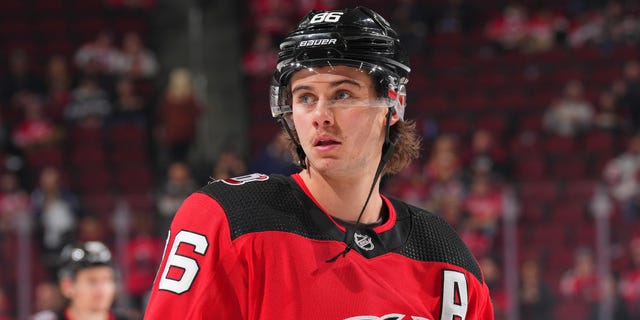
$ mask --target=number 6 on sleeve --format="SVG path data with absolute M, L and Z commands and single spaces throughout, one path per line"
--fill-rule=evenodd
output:
M 206 236 L 185 230 L 181 230 L 176 235 L 165 265 L 159 284 L 159 290 L 166 290 L 177 294 L 181 294 L 189 290 L 195 279 L 200 268 L 197 262 L 194 258 L 176 253 L 182 243 L 193 246 L 193 252 L 200 255 L 204 255 L 209 245 Z M 168 278 L 169 271 L 172 267 L 182 269 L 182 274 L 179 279 Z

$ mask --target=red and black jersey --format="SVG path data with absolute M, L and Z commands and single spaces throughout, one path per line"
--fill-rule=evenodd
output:
M 493 319 L 493 312 L 488 289 L 475 259 L 453 229 L 438 216 L 396 200 L 382 196 L 388 211 L 387 221 L 372 228 L 360 226 L 355 230 L 348 230 L 321 208 L 298 175 L 289 176 L 252 174 L 247 176 L 213 182 L 187 198 L 177 213 L 171 227 L 163 259 L 145 315 L 145 319 L 433 319 L 457 320 Z M 354 248 L 332 262 L 328 261 L 344 250 L 347 243 L 352 243 Z

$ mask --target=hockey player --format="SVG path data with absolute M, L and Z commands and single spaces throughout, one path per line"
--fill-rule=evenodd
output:
M 396 33 L 380 15 L 364 7 L 352 9 L 310 12 L 281 44 L 278 64 L 271 87 L 271 110 L 289 135 L 301 172 L 290 176 L 255 174 L 212 182 L 188 198 L 178 211 L 171 227 L 163 262 L 157 275 L 145 319 L 398 319 L 461 320 L 494 319 L 488 290 L 477 262 L 452 228 L 436 215 L 380 194 L 380 175 L 398 172 L 418 155 L 419 143 L 413 122 L 404 120 L 405 87 L 410 69 L 407 56 Z
M 123 317 L 117 316 L 111 310 L 116 294 L 116 283 L 115 268 L 110 250 L 102 243 L 97 241 L 89 241 L 76 245 L 69 245 L 64 248 L 61 254 L 60 266 L 58 273 L 60 289 L 63 295 L 68 300 L 68 304 L 62 311 L 43 311 L 33 316 L 31 320 L 107 320 L 126 319 Z

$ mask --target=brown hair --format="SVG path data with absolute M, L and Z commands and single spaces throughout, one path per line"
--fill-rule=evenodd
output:
M 421 143 L 421 139 L 416 130 L 416 125 L 413 120 L 405 121 L 402 120 L 391 126 L 389 134 L 391 142 L 397 139 L 396 145 L 383 170 L 383 174 L 394 174 L 400 171 L 409 165 L 414 160 L 420 156 Z M 299 159 L 296 150 L 296 146 L 287 133 L 283 128 L 281 133 L 289 142 L 289 148 L 295 164 L 299 164 Z M 297 137 L 296 129 L 292 129 L 292 133 Z

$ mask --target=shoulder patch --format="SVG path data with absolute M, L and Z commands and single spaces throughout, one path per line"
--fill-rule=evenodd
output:
M 211 181 L 214 182 L 222 182 L 228 185 L 242 185 L 249 182 L 260 181 L 265 181 L 269 179 L 269 176 L 264 174 L 256 173 L 251 174 L 237 177 L 222 179 Z

